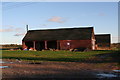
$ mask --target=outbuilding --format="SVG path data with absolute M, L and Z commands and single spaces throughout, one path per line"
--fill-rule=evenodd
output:
M 96 43 L 96 49 L 99 50 L 109 50 L 111 47 L 111 35 L 109 34 L 97 34 L 95 35 Z
M 41 50 L 46 49 L 44 50 L 52 49 L 65 50 L 74 49 L 78 49 L 82 50 L 89 49 L 94 50 L 95 48 L 95 41 L 94 28 L 92 27 L 82 27 L 80 28 L 68 28 L 54 29 L 38 30 L 28 30 L 25 36 L 22 41 L 23 50 L 25 48 L 26 48 L 30 49 L 31 47 L 35 50 Z

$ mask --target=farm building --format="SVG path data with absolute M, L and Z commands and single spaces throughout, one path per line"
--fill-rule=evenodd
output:
M 99 50 L 105 50 L 110 49 L 111 43 L 110 34 L 97 34 L 96 36 L 95 34 L 96 44 L 96 49 Z
M 23 48 L 28 48 L 28 49 L 32 47 L 35 50 L 41 50 L 46 49 L 44 50 L 53 49 L 65 50 L 72 49 L 89 49 L 94 50 L 95 48 L 95 41 L 94 28 L 92 27 L 85 27 L 83 28 L 70 28 L 54 29 L 38 30 L 29 30 L 25 36 L 22 41 L 22 44 Z

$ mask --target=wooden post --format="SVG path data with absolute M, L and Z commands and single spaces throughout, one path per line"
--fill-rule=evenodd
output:
M 33 49 L 36 50 L 35 45 L 36 47 L 35 41 L 33 41 Z
M 45 48 L 47 51 L 47 41 L 45 41 Z
M 57 48 L 59 51 L 59 47 L 60 45 L 58 39 L 57 41 Z

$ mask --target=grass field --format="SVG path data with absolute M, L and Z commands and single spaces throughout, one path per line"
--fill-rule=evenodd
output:
M 2 54 L 1 58 L 4 59 L 18 59 L 26 61 L 26 60 L 29 61 L 56 61 L 71 62 L 83 62 L 98 63 L 102 63 L 111 62 L 115 62 L 119 63 L 119 61 L 120 51 L 113 51 L 107 50 L 109 51 L 105 50 L 107 51 L 103 50 L 105 51 L 96 51 L 82 52 L 78 52 L 62 51 L 18 51 L 20 50 L 16 51 L 11 51 L 3 50 L 1 54 Z
M 60 51 L 22 51 L 18 50 L 14 51 L 6 50 L 2 50 L 2 54 L 1 58 L 7 63 L 2 64 L 2 66 L 8 66 L 9 68 L 2 69 L 2 74 L 3 72 L 2 78 L 16 78 L 14 79 L 19 78 L 23 80 L 29 80 L 26 78 L 31 78 L 30 80 L 34 78 L 39 78 L 39 79 L 43 78 L 44 79 L 51 78 L 54 80 L 58 80 L 55 78 L 61 78 L 69 80 L 69 79 L 72 80 L 79 78 L 86 78 L 87 75 L 87 78 L 98 78 L 100 77 L 96 75 L 100 73 L 108 75 L 113 73 L 113 70 L 120 70 L 120 61 L 119 63 L 120 55 L 120 51 L 114 51 L 110 50 L 102 51 L 98 51 L 80 52 Z M 115 79 L 114 79 L 110 77 L 110 80 L 117 80 Z M 109 77 L 105 77 L 105 79 L 109 79 Z M 13 62 L 14 63 L 9 63 L 9 62 Z M 118 75 L 117 72 L 116 75 Z M 100 79 L 102 79 L 101 77 Z

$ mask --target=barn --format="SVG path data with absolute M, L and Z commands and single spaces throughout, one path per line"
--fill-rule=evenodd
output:
M 65 50 L 74 49 L 78 49 L 82 50 L 85 49 L 89 49 L 94 50 L 95 48 L 95 41 L 94 28 L 92 27 L 81 27 L 79 28 L 68 28 L 54 29 L 38 30 L 28 30 L 25 36 L 22 41 L 22 45 L 23 49 L 26 48 L 28 49 L 32 47 L 35 50 L 40 50 L 40 51 L 44 49 L 45 50 L 52 49 Z
M 96 49 L 99 50 L 109 50 L 111 46 L 111 38 L 110 34 L 97 34 L 96 36 L 95 34 L 96 44 Z

